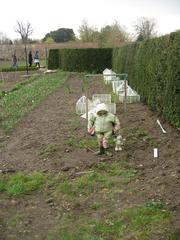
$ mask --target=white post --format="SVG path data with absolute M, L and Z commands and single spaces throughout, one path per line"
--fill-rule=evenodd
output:
M 88 123 L 88 84 L 86 87 L 87 82 L 86 84 L 86 76 L 85 79 L 85 84 L 84 85 L 85 89 L 86 103 L 86 117 Z
M 88 102 L 87 91 L 86 93 L 86 117 L 88 123 Z
M 124 80 L 124 93 L 125 91 L 124 96 L 124 112 L 126 112 L 127 108 L 126 109 L 127 95 L 127 80 Z
M 158 148 L 154 148 L 154 158 L 157 158 L 158 156 Z

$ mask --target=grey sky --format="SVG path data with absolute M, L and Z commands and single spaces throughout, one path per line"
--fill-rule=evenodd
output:
M 0 32 L 6 33 L 7 37 L 12 38 L 19 38 L 19 34 L 15 33 L 14 28 L 17 24 L 17 20 L 24 22 L 30 21 L 34 30 L 32 38 L 43 38 L 46 33 L 63 27 L 66 28 L 72 28 L 77 35 L 78 29 L 84 19 L 91 26 L 97 27 L 99 29 L 105 25 L 112 24 L 116 19 L 120 25 L 124 26 L 128 32 L 133 32 L 133 26 L 137 19 L 142 17 L 153 18 L 156 20 L 159 34 L 165 34 L 180 29 L 180 0 L 87 0 L 53 0 L 49 1 L 35 0 L 26 1 L 22 0 L 17 0 L 13 1 L 3 0 L 1 3 L 0 26 Z

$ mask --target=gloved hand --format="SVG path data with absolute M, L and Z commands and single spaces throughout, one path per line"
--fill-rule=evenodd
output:
M 90 135 L 94 135 L 95 131 L 94 132 L 94 128 L 88 128 L 88 132 Z
M 120 130 L 120 126 L 118 125 L 116 125 L 113 130 L 114 134 L 117 135 L 118 134 Z

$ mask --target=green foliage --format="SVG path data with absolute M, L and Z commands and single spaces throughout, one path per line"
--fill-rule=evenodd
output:
M 125 148 L 126 148 L 131 145 L 131 146 L 135 144 L 136 143 L 138 142 L 136 141 L 143 141 L 148 146 L 155 147 L 159 147 L 161 142 L 160 141 L 160 140 L 155 138 L 151 136 L 150 136 L 148 132 L 142 128 L 138 127 L 133 128 L 127 129 L 127 135 L 125 144 Z
M 48 44 L 53 43 L 55 42 L 53 38 L 49 36 L 50 37 L 48 37 L 43 41 L 46 43 L 50 43 Z
M 75 35 L 73 31 L 73 29 L 65 28 L 59 28 L 59 29 L 55 31 L 51 31 L 51 32 L 46 34 L 43 40 L 44 41 L 45 41 L 49 38 L 51 38 L 55 41 L 54 42 L 60 43 L 61 42 L 67 42 L 75 39 Z
M 118 46 L 123 43 L 127 41 L 128 41 L 129 37 L 128 34 L 122 26 L 116 21 L 111 25 L 105 25 L 99 32 L 98 29 L 95 27 L 87 25 L 89 24 L 85 21 L 83 21 L 81 26 L 79 28 L 79 37 L 82 42 L 96 42 L 101 47 L 111 47 Z
M 147 204 L 144 206 L 140 206 L 132 208 L 126 210 L 122 213 L 123 219 L 126 219 L 129 223 L 129 230 L 134 233 L 135 236 L 139 239 L 148 239 L 148 238 L 154 230 L 158 229 L 158 232 L 163 232 L 167 223 L 167 221 L 169 218 L 169 213 L 162 207 L 155 207 L 156 204 L 152 203 L 154 204 Z M 156 205 L 159 206 L 159 203 Z
M 102 47 L 113 47 L 118 46 L 123 43 L 127 41 L 128 39 L 128 34 L 122 26 L 116 21 L 111 25 L 107 25 L 102 28 L 101 27 L 100 38 L 100 43 Z
M 88 148 L 97 149 L 98 145 L 97 140 L 95 137 L 89 136 L 89 138 L 76 138 L 78 137 L 74 138 L 75 137 L 70 138 L 67 140 L 65 142 L 66 145 L 72 148 L 83 149 Z M 76 121 L 77 122 L 72 122 L 71 124 L 71 128 L 72 130 L 76 130 L 80 126 L 80 122 Z M 109 141 L 110 146 L 112 146 L 114 142 L 113 143 L 113 138 L 110 138 Z
M 113 164 L 106 163 L 102 163 L 94 166 L 92 170 L 88 172 L 84 175 L 72 181 L 71 182 L 68 178 L 62 183 L 59 186 L 58 190 L 59 192 L 64 194 L 65 195 L 70 199 L 74 201 L 80 195 L 84 195 L 86 196 L 100 192 L 104 189 L 111 191 L 112 191 L 118 187 L 120 183 L 127 183 L 136 177 L 136 173 L 138 172 L 133 169 L 126 169 L 122 167 L 121 163 L 111 163 Z
M 6 149 L 6 145 L 4 143 L 0 143 L 0 152 Z
M 98 42 L 99 40 L 100 34 L 97 29 L 97 28 L 89 26 L 87 22 L 85 21 L 83 21 L 81 26 L 80 26 L 78 30 L 79 32 L 79 36 L 81 41 L 84 42 Z
M 72 121 L 70 125 L 72 131 L 74 131 L 81 128 L 81 121 L 78 119 L 76 119 Z
M 18 214 L 16 214 L 11 218 L 9 222 L 9 226 L 12 228 L 16 228 L 19 223 L 24 221 L 25 218 L 24 217 L 22 214 L 16 213 Z
M 59 49 L 59 56 L 58 53 L 58 49 L 51 49 L 49 53 L 48 64 L 48 68 L 51 69 L 59 68 L 66 71 L 85 72 L 85 71 L 89 72 L 100 73 L 106 68 L 111 68 L 112 66 L 112 49 L 110 48 L 98 49 L 92 48 L 88 48 L 90 49 Z
M 48 146 L 44 149 L 40 151 L 40 155 L 42 155 L 44 157 L 48 156 L 52 154 L 53 154 L 58 151 L 58 146 L 56 144 L 52 144 L 52 143 L 48 145 L 46 145 Z
M 97 146 L 97 140 L 94 138 L 87 138 L 89 139 L 85 138 L 81 139 L 73 138 L 71 138 L 67 140 L 66 143 L 69 147 L 78 148 L 85 148 L 89 147 L 92 148 L 96 148 Z
M 0 112 L 0 118 L 1 120 L 0 127 L 5 133 L 9 133 L 19 120 L 26 114 L 32 110 L 46 97 L 50 94 L 58 87 L 62 85 L 65 81 L 68 75 L 67 73 L 63 72 L 56 72 L 58 73 L 52 75 L 48 75 L 41 77 L 33 77 L 33 80 L 31 79 L 27 80 L 32 82 L 29 86 L 29 84 L 22 85 L 16 89 L 17 90 L 9 93 L 10 94 L 5 94 L 0 100 L 1 111 Z
M 119 99 L 118 95 L 114 92 L 111 92 L 111 102 L 114 103 L 118 103 Z
M 172 233 L 168 240 L 179 240 L 180 235 L 179 232 L 175 233 L 177 232 L 173 233 Z
M 165 205 L 161 202 L 150 201 L 140 205 L 130 205 L 127 207 L 121 207 L 121 198 L 125 196 L 130 197 L 132 192 L 131 185 L 127 184 L 126 179 L 133 180 L 138 177 L 136 171 L 129 167 L 127 163 L 120 161 L 116 162 L 102 162 L 95 165 L 90 169 L 76 176 L 72 180 L 67 174 L 53 182 L 56 189 L 52 197 L 62 204 L 64 210 L 61 213 L 61 217 L 57 226 L 48 232 L 48 240 L 66 240 L 64 239 L 75 240 L 77 239 L 82 240 L 108 240 L 110 239 L 115 240 L 117 239 L 122 240 L 131 238 L 144 240 L 153 239 L 153 236 L 169 236 L 171 231 L 170 222 L 171 217 L 169 213 L 165 208 Z
M 57 49 L 51 49 L 49 50 L 48 63 L 48 69 L 52 69 L 51 70 L 59 68 L 59 50 Z
M 179 106 L 180 98 L 180 50 L 179 46 L 180 42 L 180 32 L 176 32 L 165 36 L 127 45 L 120 48 L 114 49 L 113 54 L 113 70 L 116 72 L 127 72 L 129 80 L 131 86 L 136 89 L 141 96 L 142 101 L 148 105 L 153 110 L 159 111 L 171 124 L 180 129 L 180 104 Z
M 26 69 L 27 71 L 26 66 L 19 66 L 16 68 L 10 67 L 6 67 L 0 68 L 0 72 L 9 72 L 22 71 L 26 71 Z M 33 71 L 37 70 L 37 67 L 33 66 L 32 67 L 28 67 L 28 71 Z
M 145 204 L 145 207 L 149 208 L 153 210 L 160 210 L 164 209 L 165 206 L 164 205 L 162 202 L 156 202 L 152 201 L 154 202 L 149 202 Z
M 127 183 L 128 182 L 137 176 L 137 171 L 133 169 L 129 168 L 127 169 L 121 166 L 123 164 L 121 163 L 115 162 L 110 165 L 107 163 L 103 163 L 96 165 L 95 165 L 94 169 L 99 172 L 102 173 L 104 172 L 110 176 L 118 176 L 122 177 L 123 181 Z
M 30 175 L 26 175 L 22 173 L 18 173 L 15 175 L 8 178 L 0 179 L 0 192 L 5 192 L 13 196 L 19 196 L 30 193 L 31 192 L 35 190 L 40 189 L 43 185 L 45 181 L 45 178 L 43 174 L 42 173 L 34 172 L 34 173 Z
M 76 213 L 71 212 L 71 214 L 63 216 L 61 224 L 54 232 L 49 233 L 48 239 L 55 240 L 55 239 L 64 240 L 77 240 L 75 239 L 84 240 L 107 240 L 111 239 L 113 240 L 120 239 L 118 240 L 131 239 L 139 239 L 144 240 L 151 239 L 156 232 L 162 236 L 168 236 L 168 226 L 169 216 L 168 212 L 164 209 L 156 209 L 142 205 L 140 206 L 134 206 L 122 211 L 113 211 L 109 210 L 105 211 L 99 216 L 95 218 L 87 216 L 80 216 L 79 213 L 77 218 Z
M 6 91 L 0 91 L 0 99 L 5 96 L 7 96 L 7 95 L 12 93 L 12 92 L 20 90 L 24 85 L 29 84 L 37 80 L 38 80 L 37 75 L 35 74 L 30 78 L 29 78 L 26 80 L 18 83 L 14 85 L 13 86 L 10 90 Z
M 73 91 L 70 86 L 70 85 L 66 83 L 65 85 L 64 83 L 64 92 L 68 94 L 74 93 L 73 92 Z

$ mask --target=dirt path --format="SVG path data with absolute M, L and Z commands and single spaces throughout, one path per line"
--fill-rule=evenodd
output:
M 100 161 L 94 154 L 83 149 L 72 148 L 68 143 L 77 137 L 79 138 L 89 138 L 86 132 L 86 121 L 75 114 L 75 104 L 81 94 L 82 75 L 72 75 L 64 87 L 60 88 L 45 100 L 36 110 L 32 112 L 17 125 L 12 134 L 3 143 L 6 149 L 1 153 L 0 162 L 1 169 L 12 169 L 29 173 L 35 170 L 39 171 L 55 173 L 61 172 L 65 167 L 72 174 L 76 172 L 88 169 L 94 164 Z M 130 201 L 125 194 L 122 201 L 128 204 L 136 204 L 149 200 L 163 201 L 172 212 L 173 216 L 173 224 L 178 230 L 180 225 L 180 175 L 179 150 L 180 142 L 179 133 L 166 122 L 161 119 L 160 120 L 168 134 L 163 134 L 156 122 L 158 115 L 152 112 L 145 106 L 141 103 L 127 105 L 127 112 L 125 115 L 121 104 L 117 104 L 117 114 L 120 120 L 127 143 L 124 150 L 118 153 L 114 153 L 113 159 L 107 160 L 109 162 L 116 160 L 126 160 L 133 168 L 137 169 L 139 176 L 136 181 L 129 183 L 129 186 L 136 190 L 136 194 L 132 195 Z M 46 200 L 53 190 L 49 188 L 46 193 L 31 195 L 17 200 L 12 198 L 3 197 L 0 201 L 0 218 L 7 222 L 10 217 L 16 213 L 24 213 L 26 216 L 26 221 L 20 222 L 16 230 L 7 228 L 3 231 L 2 240 L 21 239 L 45 239 L 48 230 L 58 222 L 57 210 L 58 206 L 53 207 L 47 204 Z M 90 89 L 90 94 L 104 92 L 102 84 L 95 81 Z M 153 159 L 153 149 L 157 144 L 159 151 L 159 158 Z

